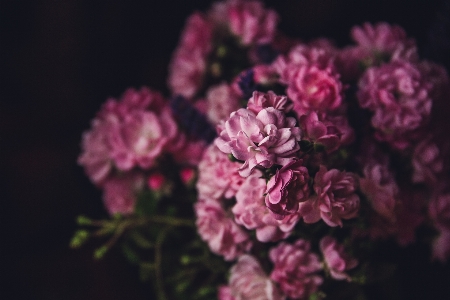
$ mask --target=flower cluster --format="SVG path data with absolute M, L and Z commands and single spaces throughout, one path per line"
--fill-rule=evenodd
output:
M 448 151 L 433 125 L 433 105 L 448 99 L 449 78 L 442 66 L 420 59 L 414 40 L 399 26 L 382 23 L 357 26 L 350 30 L 354 44 L 341 49 L 325 38 L 306 42 L 288 38 L 277 31 L 278 15 L 258 1 L 229 0 L 216 3 L 205 13 L 195 12 L 187 21 L 169 67 L 170 102 L 147 88 L 127 90 L 120 100 L 108 99 L 92 123 L 92 128 L 83 135 L 82 152 L 79 161 L 94 184 L 103 189 L 105 206 L 110 213 L 134 216 L 141 214 L 136 207 L 137 198 L 152 204 L 153 199 L 144 198 L 149 192 L 164 195 L 181 206 L 164 209 L 160 214 L 172 217 L 186 216 L 186 202 L 192 208 L 197 236 L 212 253 L 225 261 L 230 274 L 228 284 L 221 280 L 217 295 L 220 300 L 256 299 L 318 299 L 322 297 L 330 280 L 362 282 L 376 244 L 390 238 L 402 246 L 415 242 L 417 229 L 426 228 L 435 234 L 430 238 L 433 259 L 445 261 L 450 257 L 450 197 Z M 168 227 L 183 224 L 182 220 L 169 221 L 155 218 L 156 208 L 145 210 L 144 216 L 155 222 L 167 222 Z M 183 261 L 187 264 L 205 260 L 205 254 L 194 261 L 188 254 Z M 188 252 L 199 252 L 194 243 L 188 243 Z M 208 133 L 208 137 L 196 136 L 195 132 Z

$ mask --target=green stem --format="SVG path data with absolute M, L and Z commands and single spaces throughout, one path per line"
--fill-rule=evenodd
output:
M 165 227 L 160 233 L 157 238 L 156 240 L 155 251 L 155 264 L 154 262 L 155 268 L 156 282 L 158 297 L 159 300 L 166 300 L 168 299 L 166 293 L 165 294 L 164 284 L 161 265 L 162 265 L 162 247 L 163 243 L 168 231 L 169 231 L 171 227 Z

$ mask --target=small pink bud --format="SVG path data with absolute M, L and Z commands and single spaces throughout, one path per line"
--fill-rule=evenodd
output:
M 148 185 L 151 190 L 160 190 L 163 186 L 165 182 L 166 181 L 164 176 L 163 175 L 159 173 L 155 173 L 155 174 L 150 175 L 147 182 Z
M 183 168 L 180 172 L 180 177 L 183 183 L 186 185 L 191 184 L 194 179 L 196 174 L 193 168 L 185 167 L 187 168 Z

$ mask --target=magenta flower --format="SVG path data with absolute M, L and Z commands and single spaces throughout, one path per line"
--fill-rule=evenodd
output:
M 436 183 L 438 174 L 442 172 L 444 167 L 444 163 L 443 159 L 440 154 L 440 151 L 437 145 L 430 139 L 426 139 L 421 142 L 415 146 L 412 158 L 412 164 L 414 171 L 412 177 L 412 181 L 416 183 L 424 182 L 432 186 Z
M 174 52 L 171 62 L 169 66 L 168 85 L 173 95 L 181 95 L 189 99 L 195 96 L 195 95 L 201 87 L 203 83 L 204 74 L 207 67 L 206 62 L 207 56 L 199 49 L 190 51 L 180 48 Z
M 377 67 L 373 67 L 368 69 L 360 80 L 359 85 L 360 90 L 356 93 L 361 106 L 368 109 L 374 113 L 371 121 L 372 125 L 376 130 L 376 138 L 381 141 L 386 141 L 395 148 L 402 149 L 409 147 L 415 138 L 413 134 L 427 123 L 431 112 L 432 100 L 430 97 L 430 92 L 433 86 L 422 75 L 419 66 L 406 61 L 399 60 Z
M 318 221 L 322 218 L 325 223 L 332 227 L 339 226 L 343 227 L 342 219 L 350 219 L 356 217 L 359 211 L 360 201 L 359 197 L 355 192 L 357 185 L 357 177 L 353 174 L 348 172 L 344 172 L 334 169 L 327 171 L 326 167 L 321 164 L 319 171 L 316 173 L 314 181 L 314 189 L 317 195 L 304 202 L 300 203 L 300 213 L 306 223 L 314 223 Z
M 254 91 L 251 98 L 249 100 L 246 108 L 256 114 L 258 114 L 262 109 L 272 107 L 278 110 L 282 111 L 286 113 L 290 111 L 292 107 L 292 102 L 285 96 L 277 96 L 274 92 L 270 91 L 266 93 Z
M 232 294 L 231 288 L 228 286 L 222 285 L 218 287 L 217 299 L 220 300 L 236 300 L 236 299 Z
M 300 140 L 300 129 L 295 126 L 296 122 L 295 118 L 287 117 L 280 111 L 270 107 L 262 110 L 256 115 L 251 111 L 247 109 L 241 109 L 231 114 L 229 119 L 225 123 L 220 135 L 214 142 L 222 152 L 229 154 L 231 153 L 235 158 L 245 162 L 239 170 L 241 176 L 247 177 L 256 166 L 268 168 L 275 164 L 284 165 L 291 160 L 299 149 L 298 141 Z
M 206 96 L 207 106 L 207 115 L 209 120 L 214 124 L 218 124 L 220 121 L 228 119 L 231 113 L 237 110 L 241 107 L 239 101 L 239 97 L 233 90 L 230 86 L 225 83 L 215 86 L 213 86 L 207 90 Z
M 352 281 L 349 275 L 344 272 L 357 266 L 358 262 L 356 259 L 352 258 L 346 253 L 343 245 L 337 243 L 337 242 L 332 236 L 326 236 L 321 239 L 320 244 L 320 248 L 323 255 L 326 268 L 329 272 L 332 278 L 339 280 L 343 280 Z
M 433 222 L 435 227 L 442 231 L 443 230 L 450 231 L 450 193 L 445 194 L 440 194 L 432 198 L 428 205 L 428 209 L 429 215 Z
M 279 243 L 276 247 L 271 249 L 269 253 L 270 260 L 274 263 L 274 268 L 269 277 L 280 285 L 281 291 L 291 298 L 296 299 L 305 299 L 318 290 L 318 287 L 323 283 L 323 278 L 317 274 L 322 268 L 319 258 L 316 254 L 312 253 L 310 249 L 310 242 L 300 239 L 293 244 L 289 244 L 284 242 Z
M 144 177 L 138 174 L 127 173 L 126 177 L 112 177 L 106 180 L 103 186 L 103 201 L 106 208 L 110 215 L 118 213 L 126 215 L 132 214 L 134 211 L 137 198 L 139 192 L 143 191 L 145 184 Z
M 361 192 L 365 194 L 372 207 L 377 213 L 390 222 L 395 222 L 396 217 L 395 212 L 399 190 L 395 180 L 394 176 L 388 168 L 388 164 L 381 164 L 374 161 L 366 164 L 364 168 L 364 178 L 359 179 Z
M 261 177 L 261 172 L 254 172 L 253 174 L 246 178 L 236 194 L 236 203 L 232 209 L 236 223 L 242 225 L 250 230 L 256 229 L 256 236 L 257 240 L 263 242 L 276 241 L 287 238 L 291 233 L 300 218 L 299 214 L 291 214 L 286 216 L 281 220 L 275 219 L 273 214 L 264 203 L 264 192 L 266 188 L 266 181 Z
M 309 178 L 308 169 L 303 166 L 303 160 L 293 161 L 284 166 L 279 170 L 277 170 L 276 174 L 268 181 L 267 185 L 265 201 L 266 206 L 272 211 L 276 219 L 282 219 L 287 215 L 298 213 L 299 203 L 305 201 L 309 196 L 309 188 L 308 184 Z
M 287 94 L 294 104 L 294 109 L 299 115 L 307 113 L 311 111 L 329 111 L 337 109 L 341 105 L 343 96 L 342 97 L 343 88 L 342 84 L 337 73 L 334 73 L 331 68 L 321 69 L 314 65 L 305 65 L 301 66 L 293 66 L 286 70 L 288 77 L 286 78 L 287 88 Z
M 211 46 L 212 25 L 203 14 L 196 12 L 189 16 L 187 20 L 180 38 L 179 48 L 183 48 L 187 51 L 195 51 L 199 50 L 203 53 L 209 53 Z
M 228 10 L 229 25 L 231 32 L 239 37 L 242 45 L 261 44 L 266 44 L 271 42 L 275 33 L 278 20 L 278 17 L 275 11 L 265 9 L 260 1 L 249 1 L 231 0 L 227 2 Z
M 257 300 L 280 300 L 285 299 L 285 296 L 281 293 L 276 285 L 265 273 L 258 261 L 253 256 L 247 255 L 241 255 L 236 264 L 230 269 L 229 290 L 233 298 L 224 298 L 227 299 L 244 300 L 248 299 Z
M 241 165 L 237 162 L 231 162 L 227 155 L 222 152 L 214 145 L 210 145 L 205 152 L 203 157 L 198 166 L 199 177 L 196 186 L 200 198 L 204 197 L 208 198 L 217 199 L 224 197 L 228 199 L 234 196 L 244 180 L 239 174 L 238 170 Z
M 433 243 L 432 244 L 432 258 L 436 260 L 438 260 L 443 263 L 447 263 L 449 256 L 450 258 L 450 230 L 444 230 L 440 232 L 438 237 L 434 239 Z
M 337 127 L 332 124 L 328 121 L 323 122 L 319 120 L 319 118 L 316 112 L 312 112 L 307 115 L 302 115 L 299 119 L 300 127 L 302 131 L 303 135 L 302 139 L 310 142 L 316 144 L 322 145 L 328 153 L 332 152 L 338 149 L 341 143 L 340 140 L 341 133 Z
M 230 218 L 226 214 L 219 201 L 211 199 L 206 200 L 200 199 L 194 206 L 196 217 L 196 224 L 199 235 L 206 242 L 213 253 L 223 256 L 225 260 L 229 261 L 236 259 L 240 255 L 250 250 L 252 243 L 246 233 Z
M 173 139 L 177 133 L 177 126 L 168 109 L 161 111 L 158 117 L 155 113 L 148 111 L 138 111 L 126 116 L 123 122 L 120 126 L 116 126 L 111 133 L 112 156 L 117 167 L 121 170 L 129 171 L 136 166 L 147 169 L 153 166 L 156 160 L 163 150 L 167 143 Z

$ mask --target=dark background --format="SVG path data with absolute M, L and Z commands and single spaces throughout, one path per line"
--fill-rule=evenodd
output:
M 0 0 L 0 52 L 0 147 L 1 253 L 2 261 L 1 299 L 24 299 L 151 299 L 150 290 L 146 285 L 139 283 L 137 270 L 126 262 L 119 253 L 113 251 L 102 261 L 94 262 L 91 255 L 96 243 L 90 243 L 80 250 L 69 250 L 69 241 L 76 227 L 74 217 L 83 213 L 95 218 L 106 217 L 99 191 L 91 185 L 76 162 L 80 149 L 81 133 L 89 128 L 89 122 L 106 98 L 110 96 L 119 97 L 126 88 L 147 85 L 168 94 L 165 85 L 169 60 L 186 17 L 196 9 L 205 10 L 212 1 L 186 1 L 178 0 L 148 1 L 38 0 L 34 1 Z M 286 33 L 306 39 L 322 36 L 331 37 L 340 45 L 349 44 L 349 28 L 365 21 L 386 21 L 402 25 L 409 35 L 417 39 L 422 56 L 449 65 L 450 49 L 448 42 L 440 33 L 439 21 L 449 22 L 449 1 L 356 1 L 299 0 L 294 1 L 264 1 L 268 6 L 277 10 L 281 18 L 280 29 Z M 400 262 L 404 268 L 402 287 L 406 299 L 444 299 L 439 296 L 450 291 L 448 264 L 431 269 L 419 256 L 424 249 L 412 248 L 409 255 Z

